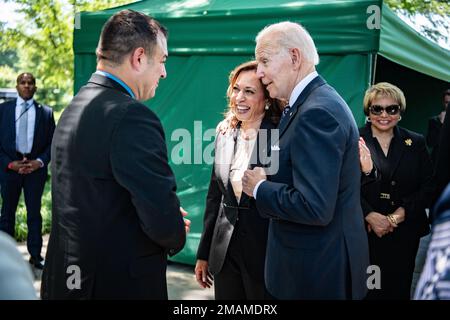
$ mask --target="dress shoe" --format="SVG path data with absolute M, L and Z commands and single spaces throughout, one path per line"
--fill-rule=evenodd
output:
M 43 258 L 39 257 L 38 258 L 32 257 L 30 257 L 29 262 L 30 264 L 34 266 L 34 268 L 42 270 L 44 267 Z

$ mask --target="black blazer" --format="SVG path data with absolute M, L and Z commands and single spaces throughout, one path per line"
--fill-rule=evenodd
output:
M 50 153 L 51 143 L 55 127 L 55 123 L 52 109 L 35 101 L 34 102 L 36 113 L 33 146 L 29 158 L 32 159 L 40 158 L 43 162 L 45 167 L 50 163 Z M 15 111 L 17 98 L 16 99 L 0 104 L 0 173 L 6 171 L 9 163 L 16 160 L 21 160 L 16 153 L 16 136 Z
M 261 217 L 258 213 L 254 199 L 243 193 L 238 205 L 229 177 L 231 161 L 233 157 L 237 133 L 236 129 L 225 134 L 219 133 L 216 138 L 215 160 L 208 192 L 204 217 L 204 227 L 197 254 L 197 259 L 208 260 L 209 270 L 213 275 L 218 273 L 222 268 L 230 242 L 233 237 L 243 237 L 241 243 L 246 243 L 243 247 L 246 265 L 250 273 L 256 277 L 263 278 L 267 237 L 268 220 Z M 256 166 L 265 167 L 268 163 L 270 152 L 271 130 L 277 127 L 265 118 L 261 125 L 252 155 L 256 161 L 250 161 L 250 169 Z M 268 144 L 260 143 L 261 139 L 267 139 Z M 268 135 L 262 135 L 262 128 Z
M 405 208 L 406 217 L 404 222 L 400 225 L 403 230 L 408 230 L 406 233 L 412 236 L 423 236 L 429 232 L 429 226 L 426 214 L 425 209 L 429 207 L 433 190 L 432 175 L 432 167 L 429 155 L 426 148 L 425 140 L 423 136 L 398 126 L 394 128 L 394 139 L 390 148 L 392 155 L 390 164 L 391 168 L 389 189 L 389 192 L 382 192 L 390 194 L 390 207 L 389 212 L 381 212 L 380 206 L 382 205 L 380 198 L 381 178 L 386 174 L 380 171 L 380 166 L 375 147 L 370 124 L 365 125 L 367 126 L 360 128 L 360 134 L 364 139 L 371 153 L 374 164 L 377 169 L 378 178 L 369 183 L 363 184 L 361 194 L 361 203 L 364 216 L 373 211 L 385 214 L 390 214 L 401 206 Z
M 162 125 L 156 115 L 144 105 L 130 97 L 124 88 L 115 82 L 103 76 L 94 74 L 86 85 L 79 92 L 63 113 L 56 129 L 52 147 L 52 231 L 50 236 L 42 282 L 41 294 L 44 299 L 167 299 L 166 276 L 167 253 L 174 254 L 183 248 L 186 236 L 173 174 L 168 164 L 167 152 Z M 66 286 L 69 266 L 78 266 L 81 273 L 81 288 L 71 290 Z
M 447 185 L 450 181 L 450 111 L 450 104 L 447 108 L 447 111 L 441 131 L 440 136 L 435 169 L 435 178 L 436 188 L 435 193 L 434 200 L 437 200 L 444 190 Z

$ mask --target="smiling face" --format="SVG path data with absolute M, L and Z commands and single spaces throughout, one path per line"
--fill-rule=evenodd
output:
M 372 126 L 376 129 L 381 132 L 388 132 L 392 131 L 397 124 L 400 119 L 400 112 L 394 115 L 389 115 L 384 109 L 380 115 L 375 115 L 371 112 L 369 107 L 369 116 Z M 395 105 L 399 105 L 399 103 L 394 99 L 390 97 L 386 96 L 378 96 L 371 102 L 371 106 L 380 106 L 384 108 L 388 106 Z
M 16 88 L 19 96 L 26 101 L 31 99 L 36 91 L 37 88 L 35 84 L 35 81 L 34 76 L 28 73 L 24 73 L 18 77 L 17 82 Z
M 263 118 L 265 111 L 265 100 L 263 87 L 254 70 L 248 70 L 240 73 L 232 87 L 230 98 L 231 108 L 236 117 L 239 121 L 248 122 L 254 121 Z

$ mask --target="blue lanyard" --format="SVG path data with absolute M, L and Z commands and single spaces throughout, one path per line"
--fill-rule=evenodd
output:
M 120 84 L 123 88 L 127 90 L 127 91 L 134 100 L 135 98 L 135 96 L 131 89 L 130 89 L 128 85 L 125 84 L 122 80 L 115 76 L 107 72 L 99 70 L 98 70 L 94 73 L 102 75 L 115 81 Z

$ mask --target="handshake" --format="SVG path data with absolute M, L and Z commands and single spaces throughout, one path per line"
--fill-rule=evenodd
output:
M 41 161 L 37 160 L 29 160 L 25 157 L 21 160 L 17 160 L 13 161 L 8 164 L 8 169 L 9 169 L 16 172 L 20 174 L 29 174 L 42 167 L 43 167 L 43 163 Z

